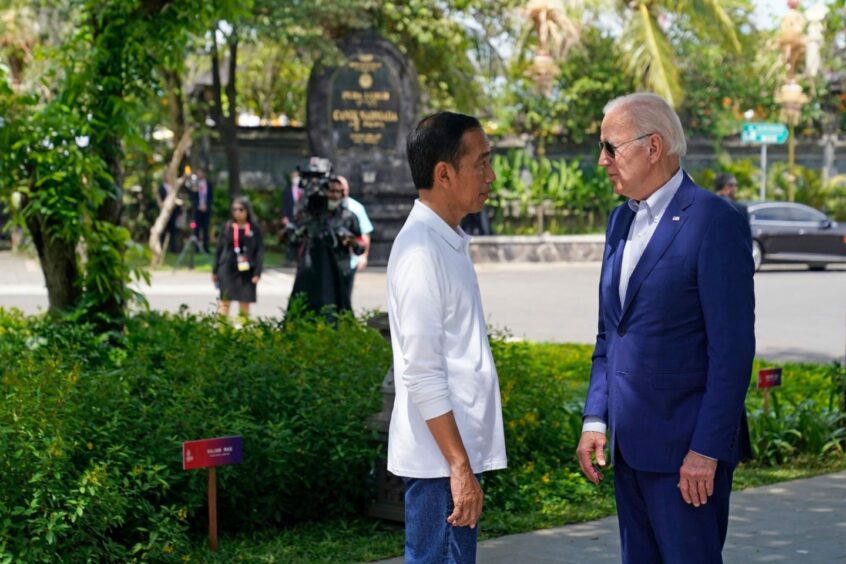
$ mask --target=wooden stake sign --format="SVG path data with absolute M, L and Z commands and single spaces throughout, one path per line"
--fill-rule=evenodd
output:
M 218 547 L 217 524 L 217 503 L 216 466 L 231 464 L 237 464 L 242 462 L 242 437 L 238 436 L 223 437 L 190 441 L 183 442 L 183 469 L 188 470 L 200 468 L 208 468 L 208 502 L 209 524 L 209 545 L 212 551 L 216 551 Z
M 759 370 L 758 379 L 758 388 L 763 390 L 763 403 L 764 411 L 768 413 L 769 407 L 769 403 L 770 389 L 781 385 L 782 373 L 782 368 L 768 368 Z

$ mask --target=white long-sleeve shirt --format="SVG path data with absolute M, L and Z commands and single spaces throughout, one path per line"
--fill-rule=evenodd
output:
M 436 478 L 450 476 L 449 467 L 425 421 L 452 411 L 473 471 L 477 473 L 507 467 L 498 379 L 490 348 L 477 280 L 468 249 L 470 237 L 454 229 L 418 199 L 393 245 L 387 269 L 388 299 L 396 393 L 389 431 L 388 470 L 398 476 L 417 478 Z

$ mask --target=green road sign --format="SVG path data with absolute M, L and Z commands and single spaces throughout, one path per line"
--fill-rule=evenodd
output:
M 788 129 L 784 124 L 776 123 L 762 123 L 744 123 L 741 138 L 742 142 L 746 143 L 769 144 L 783 144 L 787 141 L 788 135 Z

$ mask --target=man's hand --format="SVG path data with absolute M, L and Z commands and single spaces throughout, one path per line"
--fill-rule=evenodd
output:
M 680 480 L 678 486 L 685 502 L 698 507 L 707 503 L 707 498 L 713 494 L 714 486 L 714 478 L 718 462 L 689 450 L 683 461 L 680 471 Z
M 450 485 L 454 508 L 452 514 L 447 518 L 447 522 L 456 527 L 468 526 L 475 529 L 482 512 L 483 502 L 483 492 L 479 483 L 469 466 L 464 466 L 457 469 L 451 469 Z
M 604 467 L 606 463 L 605 459 L 604 450 L 606 443 L 606 436 L 602 433 L 591 431 L 587 431 L 582 433 L 577 450 L 577 454 L 580 466 L 583 473 L 588 479 L 596 485 L 603 479 L 603 475 L 593 463 L 593 455 L 599 467 Z
M 458 527 L 468 526 L 475 527 L 481 515 L 483 502 L 483 493 L 479 483 L 474 474 L 456 424 L 453 412 L 450 411 L 442 415 L 426 420 L 428 426 L 450 469 L 450 486 L 454 509 L 452 513 L 447 518 L 447 522 L 453 526 Z
M 219 280 L 219 278 L 217 274 L 213 274 L 212 277 L 213 283 L 217 284 Z
M 361 271 L 367 268 L 368 262 L 368 257 L 366 252 L 358 257 L 357 270 Z
M 257 285 L 260 279 L 260 277 L 259 276 L 253 276 L 251 279 L 252 284 Z

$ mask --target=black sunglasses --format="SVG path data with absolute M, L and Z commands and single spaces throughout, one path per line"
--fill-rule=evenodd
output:
M 233 207 L 232 209 L 233 213 L 235 211 L 245 211 L 245 208 L 241 207 Z
M 654 133 L 647 133 L 636 138 L 619 144 L 615 146 L 608 141 L 604 141 L 600 140 L 598 144 L 600 150 L 600 154 L 604 149 L 609 159 L 614 159 L 616 155 L 616 151 L 625 145 L 629 144 L 647 137 Z

